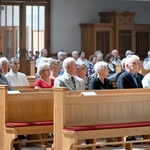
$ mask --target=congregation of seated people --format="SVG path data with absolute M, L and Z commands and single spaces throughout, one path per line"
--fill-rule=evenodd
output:
M 71 52 L 71 57 L 67 57 L 67 53 L 63 50 L 59 51 L 56 58 L 52 58 L 47 56 L 47 49 L 42 49 L 40 53 L 41 55 L 36 61 L 36 66 L 37 71 L 35 75 L 35 79 L 34 88 L 36 89 L 45 88 L 62 87 L 66 87 L 69 91 L 82 90 L 101 90 L 110 89 L 108 90 L 114 89 L 112 82 L 115 82 L 118 89 L 143 88 L 150 88 L 150 73 L 144 76 L 138 72 L 143 67 L 139 56 L 134 54 L 131 50 L 127 50 L 123 59 L 120 58 L 118 50 L 115 49 L 113 50 L 105 56 L 101 50 L 98 50 L 92 54 L 89 58 L 86 58 L 86 51 L 80 51 L 80 52 L 76 50 Z M 25 86 L 29 84 L 27 77 L 24 73 L 19 72 L 20 66 L 20 62 L 18 58 L 14 57 L 9 60 L 5 57 L 0 57 L 0 84 L 9 85 L 9 90 L 13 90 L 13 86 Z M 116 65 L 120 65 L 120 72 L 116 72 Z

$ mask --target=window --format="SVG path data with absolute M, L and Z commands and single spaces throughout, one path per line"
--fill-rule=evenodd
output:
M 46 48 L 50 50 L 50 12 L 50 0 L 36 0 L 38 1 L 30 0 L 11 1 L 13 0 L 10 1 L 0 2 L 0 29 L 1 27 L 0 34 L 0 50 L 1 54 L 9 59 L 12 57 L 17 56 L 17 52 L 21 49 L 27 49 L 27 51 L 32 51 L 35 55 L 37 50 L 39 52 L 42 48 Z

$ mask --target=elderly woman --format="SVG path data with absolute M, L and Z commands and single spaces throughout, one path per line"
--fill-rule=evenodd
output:
M 37 70 L 38 75 L 39 77 L 36 81 L 34 85 L 35 87 L 35 89 L 46 88 L 52 88 L 54 85 L 54 79 L 50 78 L 50 70 L 49 63 L 45 62 L 44 62 L 40 64 L 39 63 Z
M 12 90 L 11 86 L 8 81 L 6 77 L 4 76 L 2 70 L 3 72 L 2 61 L 3 63 L 3 58 L 0 58 L 0 84 L 4 85 L 8 85 L 8 90 Z
M 51 59 L 50 61 L 49 59 L 50 69 L 50 77 L 54 79 L 57 77 L 58 77 L 60 70 L 61 61 L 60 61 L 56 59 Z
M 89 85 L 89 90 L 93 90 L 106 89 L 113 89 L 113 86 L 110 80 L 108 78 L 107 80 L 108 72 L 108 64 L 106 62 L 100 61 L 101 62 L 97 62 L 94 66 L 94 69 L 96 74 L 91 81 Z
M 44 57 L 43 57 L 39 60 L 38 65 L 39 65 L 43 63 L 44 62 L 50 63 L 48 62 L 53 58 L 48 57 L 50 58 Z M 38 73 L 36 72 L 35 76 L 35 80 L 37 80 L 39 77 Z M 38 66 L 37 67 L 38 69 Z

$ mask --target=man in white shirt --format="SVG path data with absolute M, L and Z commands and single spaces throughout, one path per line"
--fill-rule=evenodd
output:
M 40 53 L 41 53 L 41 56 L 36 59 L 36 68 L 37 68 L 39 63 L 42 58 L 47 57 L 48 53 L 47 49 L 42 49 Z
M 11 58 L 9 63 L 10 67 L 10 71 L 5 75 L 8 81 L 10 82 L 11 86 L 25 86 L 29 85 L 26 75 L 23 73 L 17 71 L 20 69 L 20 63 L 18 58 L 14 57 L 12 58 Z

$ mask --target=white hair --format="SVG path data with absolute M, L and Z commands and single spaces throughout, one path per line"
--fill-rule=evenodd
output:
M 5 57 L 1 57 L 0 60 L 0 65 L 1 65 L 5 62 L 7 62 L 9 65 L 9 62 L 7 58 Z
M 136 61 L 140 61 L 140 58 L 136 55 L 129 55 L 125 60 L 125 69 L 128 69 L 127 66 L 128 65 L 132 62 L 131 61 L 135 60 Z
M 0 68 L 2 68 L 2 56 L 0 59 Z
M 40 77 L 40 73 L 43 69 L 47 68 L 51 68 L 49 66 L 49 63 L 47 62 L 42 62 L 44 63 L 40 63 L 37 68 L 37 73 Z
M 125 58 L 132 58 L 130 57 L 135 58 L 136 58 L 140 60 L 140 57 L 136 55 L 129 55 Z
M 100 70 L 102 70 L 108 66 L 108 63 L 107 63 L 103 61 L 99 61 L 101 62 L 97 62 L 94 66 L 94 69 L 97 74 L 98 74 Z
M 9 62 L 7 58 L 5 57 L 1 57 L 2 64 L 3 62 L 7 62 L 9 65 Z
M 68 58 L 65 58 L 63 62 L 63 67 L 65 71 L 66 69 L 66 67 L 70 65 L 71 65 L 72 62 L 75 62 L 76 64 L 76 60 L 75 59 L 71 57 L 66 57 Z
M 86 64 L 86 63 L 82 61 L 78 61 L 76 62 L 77 68 L 78 69 L 79 69 L 87 65 Z
M 147 53 L 148 56 L 150 52 L 150 49 Z
M 126 58 L 123 58 L 121 61 L 121 66 L 124 71 L 125 69 L 125 64 Z

